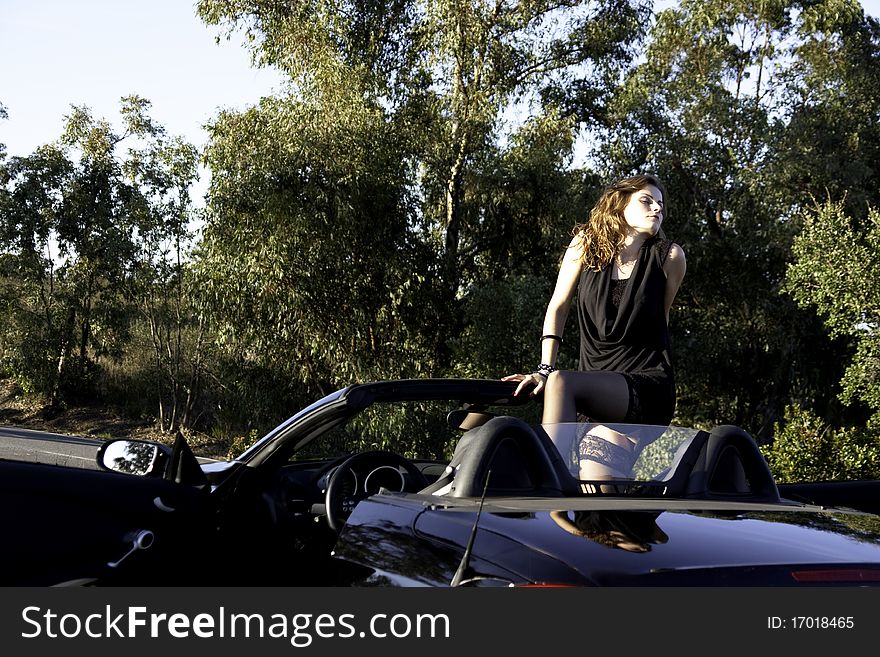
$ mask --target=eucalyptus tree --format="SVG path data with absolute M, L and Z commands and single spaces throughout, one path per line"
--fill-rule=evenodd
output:
M 429 287 L 426 276 L 435 257 L 410 236 L 407 185 L 398 150 L 381 137 L 382 113 L 340 112 L 332 117 L 292 98 L 271 98 L 248 112 L 221 114 L 211 127 L 212 140 L 206 155 L 212 176 L 203 241 L 196 255 L 201 292 L 216 319 L 219 343 L 229 362 L 228 371 L 219 362 L 218 377 L 230 391 L 226 404 L 247 399 L 241 415 L 272 416 L 274 402 L 291 404 L 290 395 L 317 395 L 344 380 L 374 376 L 377 369 L 416 371 L 420 317 L 430 316 L 431 299 L 421 291 Z
M 121 99 L 122 132 L 116 131 L 108 121 L 95 119 L 86 107 L 74 107 L 66 118 L 64 133 L 56 142 L 40 147 L 32 155 L 9 157 L 0 210 L 0 233 L 3 245 L 0 290 L 5 308 L 5 362 L 32 391 L 47 394 L 56 403 L 65 394 L 91 391 L 98 375 L 97 362 L 103 357 L 122 358 L 129 342 L 136 303 L 156 294 L 155 266 L 161 267 L 159 245 L 180 232 L 189 210 L 188 189 L 195 176 L 195 149 L 177 140 L 165 141 L 164 130 L 149 119 L 147 100 L 134 96 Z M 126 142 L 132 145 L 123 156 L 118 152 Z
M 860 107 L 862 93 L 876 96 L 869 83 L 876 71 L 864 33 L 871 26 L 857 2 L 846 0 L 793 1 L 685 0 L 659 14 L 642 64 L 630 76 L 614 104 L 615 131 L 599 130 L 600 152 L 616 174 L 651 167 L 668 182 L 670 214 L 666 229 L 688 252 L 689 268 L 672 325 L 679 365 L 680 414 L 689 421 L 740 423 L 766 439 L 785 405 L 792 399 L 825 410 L 834 399 L 829 387 L 839 375 L 840 344 L 830 342 L 819 321 L 780 292 L 801 207 L 823 185 L 839 191 L 854 185 L 863 193 L 866 185 L 826 164 L 843 161 L 831 145 L 844 135 L 834 127 L 846 124 L 864 138 L 872 133 Z M 873 160 L 874 145 L 852 143 L 862 163 Z M 834 125 L 807 118 L 836 116 Z M 818 99 L 837 97 L 836 110 Z M 847 53 L 863 53 L 855 61 Z
M 130 207 L 134 253 L 120 292 L 136 317 L 137 338 L 149 345 L 146 353 L 133 345 L 126 350 L 125 359 L 136 380 L 146 388 L 145 397 L 154 406 L 159 429 L 173 434 L 181 427 L 192 427 L 197 420 L 196 407 L 202 401 L 204 361 L 210 337 L 192 274 L 191 255 L 198 236 L 199 212 L 194 208 L 191 189 L 198 176 L 198 150 L 181 137 L 169 135 L 148 117 L 148 101 L 135 98 L 130 109 L 122 106 L 129 137 L 137 137 L 138 146 L 130 147 L 120 164 L 124 179 L 134 190 Z M 129 398 L 126 403 L 133 405 L 137 402 Z
M 867 435 L 877 435 L 880 398 L 872 382 L 876 374 L 876 338 L 871 327 L 876 320 L 872 298 L 876 293 L 872 246 L 876 241 L 877 209 L 880 205 L 880 189 L 876 184 L 880 163 L 880 86 L 880 22 L 864 14 L 858 3 L 840 0 L 804 7 L 791 62 L 781 74 L 789 120 L 780 144 L 778 162 L 773 174 L 778 187 L 790 193 L 795 239 L 784 286 L 785 293 L 808 312 L 816 311 L 831 336 L 834 349 L 817 350 L 818 340 L 798 355 L 802 363 L 824 366 L 823 376 L 814 375 L 817 385 L 826 388 L 825 397 L 846 404 L 842 411 L 832 414 L 797 398 L 805 413 L 816 412 L 831 426 L 860 426 L 869 418 Z M 836 299 L 828 298 L 828 291 L 851 286 Z
M 55 260 L 52 253 L 54 227 L 61 212 L 61 190 L 70 172 L 70 166 L 58 148 L 46 146 L 25 157 L 12 157 L 3 168 L 5 186 L 0 193 L 0 257 L 2 282 L 0 300 L 6 321 L 2 329 L 4 346 L 2 355 L 4 368 L 18 377 L 26 390 L 49 393 L 57 391 L 58 369 L 63 366 L 66 350 L 60 327 L 64 314 L 59 295 Z
M 779 76 L 784 95 L 783 102 L 786 109 L 787 128 L 778 146 L 780 153 L 779 184 L 788 189 L 803 189 L 819 199 L 829 197 L 835 201 L 843 201 L 847 212 L 864 219 L 869 207 L 880 205 L 880 189 L 877 184 L 880 152 L 880 21 L 864 14 L 858 2 L 851 0 L 829 1 L 805 5 L 798 24 L 798 39 L 792 46 L 790 60 Z M 805 200 L 801 205 L 811 207 L 814 203 Z
M 608 92 L 632 56 L 650 12 L 650 2 L 521 1 L 469 2 L 399 0 L 355 2 L 201 0 L 198 12 L 207 23 L 247 31 L 256 63 L 279 68 L 290 76 L 286 92 L 242 113 L 223 113 L 214 123 L 207 159 L 213 175 L 201 268 L 218 312 L 228 323 L 229 345 L 239 339 L 243 354 L 271 366 L 287 359 L 297 380 L 315 386 L 380 375 L 449 371 L 469 348 L 485 353 L 468 329 L 495 281 L 514 275 L 519 278 L 502 292 L 509 298 L 529 275 L 542 284 L 554 276 L 555 258 L 577 216 L 585 185 L 583 174 L 567 171 L 579 120 L 602 111 Z M 490 318 L 506 338 L 522 330 L 521 316 Z M 544 309 L 527 307 L 529 322 Z

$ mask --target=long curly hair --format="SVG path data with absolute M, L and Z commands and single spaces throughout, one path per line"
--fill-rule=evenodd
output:
M 627 232 L 627 226 L 623 212 L 632 195 L 650 185 L 658 188 L 666 201 L 666 190 L 658 178 L 652 174 L 644 174 L 624 179 L 607 186 L 591 211 L 587 222 L 575 225 L 572 234 L 580 239 L 581 259 L 583 266 L 594 271 L 600 271 L 611 263 L 622 249 Z M 663 211 L 664 221 L 667 217 L 665 205 Z

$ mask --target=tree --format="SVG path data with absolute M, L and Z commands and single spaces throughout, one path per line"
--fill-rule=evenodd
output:
M 812 314 L 801 310 L 780 292 L 800 209 L 814 186 L 862 182 L 835 180 L 833 171 L 802 148 L 820 126 L 803 121 L 823 94 L 813 90 L 829 87 L 876 96 L 869 85 L 876 64 L 868 54 L 872 21 L 865 19 L 858 3 L 839 0 L 817 2 L 716 0 L 709 2 L 685 1 L 659 14 L 644 61 L 621 88 L 611 113 L 620 126 L 614 135 L 600 131 L 600 151 L 615 174 L 653 168 L 667 182 L 670 196 L 667 231 L 686 247 L 689 266 L 673 318 L 674 347 L 679 368 L 679 414 L 682 421 L 742 424 L 766 441 L 789 401 L 833 413 L 829 384 L 837 379 L 842 344 L 832 341 Z M 838 123 L 867 136 L 864 109 L 845 107 L 838 94 L 825 94 L 838 100 L 827 112 L 838 112 Z M 861 52 L 860 59 L 837 66 L 818 66 L 821 43 L 827 61 L 838 62 L 847 51 Z M 856 148 L 862 161 L 872 160 L 874 146 Z M 832 147 L 822 157 L 834 158 Z
M 193 413 L 200 400 L 208 326 L 199 304 L 199 295 L 195 288 L 190 259 L 196 234 L 192 226 L 196 218 L 189 190 L 197 175 L 197 150 L 180 138 L 168 138 L 163 129 L 153 126 L 150 133 L 151 138 L 142 150 L 129 152 L 129 158 L 122 167 L 138 193 L 141 214 L 135 237 L 136 250 L 123 292 L 127 301 L 133 304 L 138 316 L 138 328 L 143 327 L 149 339 L 152 358 L 143 375 L 155 386 L 150 396 L 156 405 L 159 428 L 174 435 L 180 427 L 191 427 L 195 420 Z M 135 361 L 130 351 L 127 360 Z
M 880 213 L 873 207 L 865 219 L 851 217 L 845 211 L 845 201 L 828 200 L 805 212 L 803 226 L 793 245 L 793 261 L 786 273 L 785 290 L 801 307 L 814 308 L 822 318 L 833 336 L 846 337 L 855 346 L 842 382 L 842 400 L 847 403 L 861 402 L 873 411 L 869 425 L 875 432 L 880 430 L 880 304 L 880 267 L 875 256 L 880 245 Z
M 629 63 L 650 10 L 650 3 L 618 1 L 614 2 L 494 2 L 430 2 L 424 27 L 425 37 L 415 44 L 431 57 L 424 74 L 433 80 L 435 114 L 432 141 L 421 156 L 426 170 L 424 187 L 428 202 L 424 213 L 431 224 L 440 228 L 447 298 L 451 302 L 463 287 L 476 280 L 470 263 L 475 250 L 491 252 L 478 238 L 488 231 L 496 231 L 500 241 L 512 238 L 503 228 L 513 228 L 512 235 L 539 232 L 551 218 L 540 212 L 528 216 L 533 223 L 529 231 L 520 221 L 511 226 L 510 217 L 498 216 L 509 225 L 489 223 L 493 216 L 468 199 L 482 200 L 486 172 L 496 168 L 504 113 L 519 106 L 528 113 L 526 131 L 542 123 L 540 115 L 548 116 L 547 128 L 556 118 L 555 133 L 565 129 L 572 145 L 576 129 L 573 112 L 565 113 L 573 95 L 594 100 L 589 110 L 581 102 L 579 118 L 592 119 L 620 73 Z M 570 157 L 570 147 L 556 152 L 557 158 L 548 163 L 551 171 Z M 504 140 L 516 145 L 515 132 Z
M 4 327 L 4 365 L 21 378 L 25 388 L 51 395 L 58 390 L 59 377 L 58 368 L 64 365 L 65 345 L 70 342 L 69 333 L 65 341 L 60 326 L 67 314 L 61 307 L 58 276 L 52 251 L 54 224 L 61 211 L 61 190 L 64 181 L 70 174 L 70 168 L 59 149 L 46 146 L 26 158 L 12 158 L 4 168 L 5 185 L 0 200 L 0 242 L 5 246 L 0 256 L 2 281 L 0 296 L 5 316 L 10 320 Z
M 596 111 L 636 45 L 651 6 L 644 2 L 399 2 L 333 3 L 203 0 L 198 9 L 205 22 L 248 31 L 257 63 L 279 67 L 290 75 L 290 92 L 240 114 L 223 113 L 214 124 L 207 157 L 213 176 L 201 270 L 217 316 L 225 323 L 227 342 L 246 361 L 291 370 L 291 380 L 321 391 L 341 382 L 390 375 L 472 371 L 481 354 L 470 351 L 472 340 L 460 340 L 486 290 L 511 272 L 510 288 L 537 266 L 548 279 L 556 275 L 546 253 L 561 253 L 584 193 L 585 175 L 566 171 L 579 119 L 591 113 L 580 105 L 576 116 L 572 96 L 593 98 Z M 509 340 L 522 329 L 499 317 L 500 338 Z M 504 114 L 514 110 L 534 115 L 509 126 Z M 503 369 L 519 364 L 519 357 L 511 357 Z
M 417 373 L 425 361 L 420 356 L 431 352 L 414 333 L 437 307 L 427 294 L 427 277 L 436 258 L 414 238 L 408 200 L 406 171 L 395 145 L 381 142 L 382 114 L 352 113 L 343 125 L 341 116 L 330 117 L 295 99 L 264 99 L 259 108 L 242 114 L 224 114 L 214 123 L 207 160 L 213 172 L 205 232 L 198 263 L 202 288 L 218 322 L 222 343 L 241 360 L 272 368 L 308 386 L 310 393 L 326 391 L 344 381 L 369 379 L 383 374 Z
M 875 479 L 880 475 L 880 445 L 875 432 L 862 428 L 835 428 L 828 425 L 811 413 L 795 407 L 788 407 L 785 412 L 784 421 L 777 424 L 773 444 L 764 447 L 763 452 L 778 483 L 817 481 Z
M 136 301 L 149 308 L 156 291 L 179 280 L 180 261 L 171 274 L 166 252 L 159 247 L 169 239 L 179 249 L 191 208 L 187 190 L 195 176 L 195 149 L 179 140 L 166 141 L 163 128 L 153 124 L 148 115 L 149 101 L 133 96 L 122 99 L 121 114 L 124 131 L 118 134 L 107 121 L 94 119 L 86 107 L 74 107 L 67 119 L 64 133 L 57 143 L 42 146 L 29 156 L 11 158 L 5 167 L 7 179 L 0 204 L 0 233 L 3 245 L 0 294 L 11 322 L 4 328 L 7 346 L 5 360 L 32 391 L 46 394 L 54 405 L 70 394 L 88 392 L 96 383 L 98 361 L 103 358 L 120 359 L 130 339 Z M 124 158 L 117 155 L 121 143 L 134 142 Z
M 876 91 L 880 82 L 880 26 L 876 18 L 865 16 L 859 2 L 840 0 L 805 4 L 798 27 L 798 39 L 792 47 L 790 62 L 780 75 L 788 117 L 788 128 L 779 144 L 781 165 L 777 174 L 780 186 L 809 190 L 821 197 L 827 193 L 832 199 L 845 201 L 846 211 L 864 218 L 869 205 L 877 206 L 880 199 L 876 179 L 880 157 L 880 126 L 876 120 L 880 107 L 880 95 Z M 800 207 L 810 206 L 810 199 L 803 198 Z

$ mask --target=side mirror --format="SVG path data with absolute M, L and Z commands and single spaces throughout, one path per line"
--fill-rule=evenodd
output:
M 139 476 L 147 476 L 162 477 L 171 451 L 166 445 L 138 440 L 118 439 L 105 442 L 98 451 L 97 456 L 98 465 L 105 469 L 117 472 Z

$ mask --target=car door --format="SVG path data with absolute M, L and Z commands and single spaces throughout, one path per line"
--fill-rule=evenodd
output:
M 194 567 L 206 541 L 210 540 L 211 510 L 207 488 L 162 479 L 98 470 L 4 460 L 0 465 L 0 582 L 4 586 L 44 586 L 68 584 L 139 584 L 162 585 L 174 582 Z

